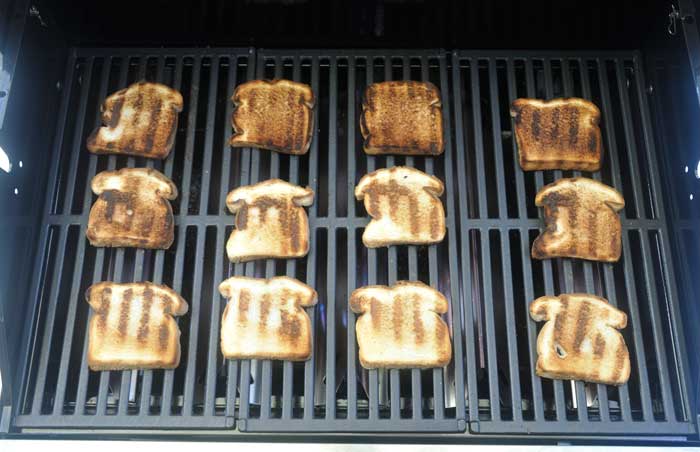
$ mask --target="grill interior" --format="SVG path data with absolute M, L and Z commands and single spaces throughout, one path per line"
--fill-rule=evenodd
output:
M 65 73 L 35 269 L 31 344 L 14 429 L 67 428 L 228 430 L 240 432 L 442 432 L 471 434 L 607 434 L 684 436 L 694 434 L 685 348 L 659 165 L 643 65 L 637 52 L 383 51 L 379 50 L 155 49 L 76 48 L 71 52 Z M 533 197 L 544 184 L 580 173 L 553 171 L 523 173 L 519 168 L 509 112 L 510 101 L 522 96 L 545 98 L 572 96 L 588 98 L 601 108 L 605 155 L 603 169 L 593 177 L 617 188 L 625 197 L 622 260 L 615 265 L 556 259 L 542 262 L 530 259 L 530 245 L 543 223 Z M 150 280 L 170 286 L 189 302 L 190 312 L 179 319 L 183 359 L 175 371 L 91 372 L 85 364 L 86 328 L 90 313 L 82 294 L 89 285 L 99 280 L 128 281 Z M 357 360 L 354 320 L 347 303 L 350 291 L 365 284 L 389 284 L 402 279 L 418 279 L 442 291 L 451 303 L 446 319 L 453 337 L 454 359 L 446 369 L 364 371 Z M 536 337 L 540 326 L 527 318 L 527 306 L 535 297 L 576 291 L 600 294 L 629 314 L 628 326 L 622 333 L 631 353 L 631 381 L 621 388 L 540 379 L 534 375 Z M 320 303 L 308 311 L 312 319 L 315 351 L 309 362 L 224 361 L 218 348 L 219 324 L 225 301 L 216 288 L 229 275 L 268 277 L 285 274 L 300 279 L 318 290 Z M 181 195 L 174 203 L 176 241 L 168 251 L 92 248 L 83 235 L 93 200 L 88 181 L 99 171 L 127 166 L 154 166 L 173 179 Z M 275 177 L 314 188 L 317 197 L 309 210 L 312 249 L 305 259 L 229 264 L 223 248 L 234 223 L 223 202 L 231 188 Z M 403 246 L 368 251 L 360 236 L 369 218 L 352 193 L 360 177 L 373 169 L 405 164 L 438 176 L 446 185 L 447 237 L 434 247 Z M 444 155 L 434 158 L 365 156 L 358 125 L 362 93 L 369 83 L 392 79 L 428 80 L 441 90 L 446 134 Z M 106 95 L 140 79 L 159 81 L 182 91 L 185 101 L 173 154 L 163 162 L 89 154 L 84 139 L 99 122 L 99 105 Z M 231 94 L 238 84 L 258 78 L 285 77 L 310 84 L 317 96 L 316 128 L 309 155 L 298 157 L 251 149 L 229 149 Z

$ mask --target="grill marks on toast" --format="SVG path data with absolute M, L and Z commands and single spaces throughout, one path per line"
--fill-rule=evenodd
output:
M 441 154 L 444 150 L 442 117 L 440 93 L 436 86 L 428 82 L 404 81 L 389 81 L 372 84 L 366 88 L 363 99 L 360 127 L 364 140 L 364 151 L 369 154 L 432 155 Z
M 171 206 L 168 200 L 177 198 L 177 189 L 171 180 L 154 169 L 136 168 L 124 168 L 117 171 L 105 171 L 95 176 L 91 183 L 93 192 L 99 196 L 90 211 L 86 234 L 92 246 L 131 247 L 161 249 L 169 248 L 174 239 L 174 220 Z
M 221 331 L 221 346 L 224 357 L 232 359 L 264 359 L 305 360 L 310 357 L 312 350 L 312 343 L 310 319 L 303 308 L 315 305 L 317 296 L 316 292 L 310 287 L 292 278 L 284 277 L 261 279 L 242 277 L 231 277 L 220 285 L 220 293 L 229 300 L 223 315 Z
M 368 247 L 378 247 L 399 244 L 426 244 L 437 243 L 443 240 L 445 233 L 445 212 L 439 197 L 444 189 L 442 182 L 438 179 L 415 169 L 406 167 L 395 167 L 390 169 L 380 169 L 364 176 L 355 188 L 355 195 L 358 200 L 364 200 L 365 207 L 372 219 L 363 235 L 363 243 Z
M 229 144 L 234 147 L 257 147 L 283 153 L 299 155 L 308 152 L 313 132 L 315 99 L 311 87 L 305 84 L 282 79 L 274 80 L 255 80 L 239 85 L 236 89 L 231 99 L 234 105 L 231 121 L 234 132 Z
M 108 282 L 101 282 L 90 287 L 86 293 L 86 299 L 95 313 L 89 324 L 88 364 L 92 370 L 109 370 L 155 368 L 173 368 L 178 366 L 180 354 L 179 330 L 172 317 L 187 313 L 187 303 L 177 294 L 166 286 L 155 285 L 148 282 L 123 284 Z
M 600 169 L 602 157 L 602 135 L 599 127 L 600 111 L 593 103 L 578 97 L 545 101 L 534 99 L 517 99 L 512 103 L 510 113 L 513 118 L 516 140 L 518 146 L 520 165 L 525 171 L 550 169 L 596 171 Z
M 564 178 L 544 187 L 536 196 L 535 204 L 544 208 L 545 230 L 534 240 L 532 248 L 532 258 L 543 259 L 558 257 L 567 257 L 609 262 L 616 262 L 621 257 L 622 229 L 618 213 L 624 206 L 624 199 L 616 190 L 592 179 L 582 178 Z
M 356 323 L 356 332 L 359 348 L 359 358 L 362 366 L 369 369 L 376 368 L 420 368 L 441 367 L 449 363 L 451 356 L 451 346 L 448 328 L 439 315 L 447 312 L 447 301 L 439 292 L 420 282 L 399 281 L 393 286 L 367 286 L 354 290 L 350 298 L 350 305 L 353 312 L 360 314 Z
M 242 262 L 262 258 L 284 258 L 301 257 L 307 254 L 309 249 L 309 232 L 308 219 L 303 207 L 312 204 L 314 192 L 309 188 L 299 187 L 278 179 L 273 179 L 253 185 L 241 187 L 229 193 L 227 197 L 227 205 L 230 211 L 236 215 L 234 222 L 236 227 L 232 232 L 227 243 L 227 255 L 232 262 Z
M 173 145 L 178 119 L 178 113 L 183 109 L 183 99 L 179 92 L 161 84 L 140 81 L 109 96 L 101 106 L 103 126 L 96 129 L 87 140 L 87 149 L 94 153 L 108 153 L 123 154 L 162 159 L 167 157 Z
M 598 383 L 621 385 L 628 380 L 630 372 L 629 354 L 623 338 L 618 329 L 626 327 L 626 315 L 608 304 L 606 299 L 587 294 L 568 294 L 557 297 L 542 297 L 534 301 L 530 307 L 530 315 L 536 321 L 547 321 L 551 328 L 545 325 L 540 332 L 537 343 L 538 359 L 536 369 L 537 374 L 544 377 L 558 379 L 575 379 Z

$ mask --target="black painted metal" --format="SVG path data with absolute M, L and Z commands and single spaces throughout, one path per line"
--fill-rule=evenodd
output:
M 638 54 L 631 52 L 538 52 L 401 50 L 97 49 L 78 49 L 69 61 L 40 243 L 33 315 L 24 394 L 13 424 L 17 428 L 227 429 L 235 425 L 244 432 L 427 432 L 493 434 L 686 436 L 695 433 L 688 398 L 683 334 L 658 171 L 652 127 Z M 623 218 L 624 256 L 616 265 L 555 260 L 542 263 L 529 259 L 530 242 L 543 223 L 533 204 L 536 189 L 567 172 L 524 173 L 519 169 L 508 104 L 519 96 L 548 97 L 574 95 L 589 98 L 602 108 L 606 155 L 603 170 L 591 176 L 622 190 L 629 202 Z M 111 278 L 123 281 L 150 279 L 170 285 L 190 302 L 190 312 L 180 319 L 183 353 L 180 367 L 173 371 L 89 372 L 85 365 L 85 330 L 89 315 L 81 294 L 90 282 Z M 634 361 L 631 383 L 619 388 L 539 379 L 533 374 L 538 326 L 527 317 L 527 305 L 538 296 L 578 290 L 601 294 L 630 314 L 624 334 Z M 346 302 L 351 290 L 366 284 L 391 283 L 400 279 L 419 279 L 439 289 L 451 302 L 445 318 L 453 334 L 454 361 L 445 369 L 366 371 L 358 364 L 353 315 Z M 319 292 L 319 305 L 309 309 L 315 341 L 312 359 L 304 363 L 261 361 L 223 361 L 218 350 L 218 327 L 224 303 L 217 290 L 218 282 L 231 274 L 264 277 L 286 274 L 307 282 Z M 104 168 L 144 165 L 158 168 L 174 179 L 182 195 L 174 202 L 177 240 L 170 251 L 94 250 L 83 237 L 92 197 L 87 180 Z M 229 265 L 223 249 L 233 221 L 223 202 L 230 189 L 276 176 L 314 189 L 317 198 L 309 210 L 312 249 L 305 259 Z M 401 246 L 383 250 L 366 250 L 360 239 L 369 218 L 354 197 L 354 187 L 363 173 L 401 163 L 438 175 L 446 184 L 447 238 L 434 247 Z M 98 122 L 98 105 L 106 94 L 143 77 L 168 83 L 183 92 L 185 104 L 173 154 L 164 162 L 89 155 L 83 145 L 86 135 Z M 439 158 L 365 156 L 358 125 L 363 91 L 369 83 L 391 79 L 427 80 L 442 91 L 446 150 Z M 316 124 L 310 153 L 291 157 L 254 149 L 229 149 L 231 97 L 234 87 L 248 79 L 282 77 L 310 83 L 317 97 Z

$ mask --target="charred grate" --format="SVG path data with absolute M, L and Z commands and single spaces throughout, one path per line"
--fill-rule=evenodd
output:
M 77 49 L 68 63 L 39 255 L 30 341 L 24 392 L 13 426 L 20 428 L 227 429 L 236 425 L 239 431 L 527 433 L 558 435 L 583 434 L 692 435 L 686 385 L 686 363 L 674 274 L 643 71 L 637 53 L 598 53 L 393 51 Z M 533 196 L 542 185 L 571 172 L 522 173 L 518 166 L 508 109 L 511 100 L 519 96 L 553 97 L 574 95 L 589 98 L 601 107 L 606 154 L 603 170 L 593 176 L 619 189 L 628 201 L 623 217 L 623 259 L 616 265 L 530 260 L 529 247 L 541 224 Z M 90 155 L 84 148 L 85 137 L 97 123 L 99 104 L 104 95 L 141 78 L 166 82 L 182 91 L 185 101 L 174 152 L 164 163 L 149 163 L 172 177 L 182 194 L 174 203 L 177 238 L 171 251 L 97 250 L 86 244 L 84 232 L 92 199 L 87 181 L 102 169 L 147 164 L 140 160 Z M 190 302 L 191 311 L 181 319 L 183 357 L 176 371 L 88 372 L 84 362 L 88 310 L 81 293 L 93 281 L 105 278 L 127 281 L 149 278 L 170 285 Z M 630 383 L 622 388 L 542 380 L 532 374 L 538 326 L 527 319 L 527 304 L 537 296 L 577 290 L 603 295 L 630 314 L 625 336 L 634 366 Z M 391 283 L 400 279 L 419 279 L 437 288 L 451 300 L 447 321 L 453 334 L 455 358 L 445 370 L 364 371 L 358 363 L 353 316 L 346 302 L 352 289 L 370 283 Z M 313 320 L 315 354 L 306 364 L 263 361 L 223 361 L 218 348 L 219 319 L 225 302 L 216 289 L 219 281 L 232 274 L 258 277 L 289 274 L 317 288 L 320 303 L 308 311 Z M 277 176 L 315 189 L 316 201 L 310 208 L 311 251 L 305 259 L 229 265 L 223 249 L 234 220 L 225 210 L 224 197 L 231 188 Z M 447 238 L 438 246 L 366 250 L 360 240 L 368 219 L 363 207 L 354 200 L 354 186 L 365 172 L 399 163 L 439 176 L 446 184 Z M 358 126 L 362 94 L 368 83 L 392 79 L 428 80 L 442 91 L 446 153 L 436 158 L 365 156 Z M 311 84 L 317 96 L 316 129 L 310 153 L 303 157 L 229 148 L 231 95 L 236 85 L 257 77 L 283 77 Z

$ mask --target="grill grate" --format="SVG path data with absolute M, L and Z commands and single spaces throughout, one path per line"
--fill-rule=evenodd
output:
M 643 73 L 636 53 L 549 53 L 507 52 L 252 50 L 78 49 L 68 62 L 39 252 L 34 293 L 36 303 L 23 397 L 13 426 L 20 428 L 229 429 L 236 425 L 239 431 L 394 432 L 686 435 L 694 433 L 687 396 L 685 355 L 675 281 Z M 623 217 L 623 258 L 615 265 L 560 260 L 539 262 L 529 259 L 529 248 L 542 223 L 533 198 L 541 185 L 575 173 L 555 171 L 525 173 L 519 170 L 508 110 L 511 99 L 521 96 L 552 97 L 574 95 L 589 98 L 602 108 L 606 156 L 603 170 L 594 177 L 621 190 L 628 202 Z M 85 365 L 85 334 L 89 313 L 81 294 L 91 282 L 103 279 L 122 281 L 149 279 L 170 285 L 188 301 L 192 310 L 179 320 L 183 352 L 180 367 L 174 371 L 90 372 Z M 538 326 L 527 319 L 527 305 L 537 296 L 577 290 L 603 295 L 628 313 L 631 321 L 623 333 L 631 354 L 633 370 L 630 383 L 620 388 L 538 379 L 533 372 Z M 358 365 L 354 321 L 346 300 L 353 289 L 366 284 L 392 283 L 400 279 L 418 279 L 439 289 L 451 301 L 446 320 L 453 334 L 455 358 L 446 369 L 365 371 Z M 315 339 L 312 360 L 302 363 L 247 360 L 223 362 L 218 349 L 219 322 L 225 301 L 218 294 L 218 282 L 231 274 L 264 277 L 286 274 L 307 282 L 319 292 L 319 304 L 309 310 Z M 182 195 L 174 202 L 176 241 L 169 251 L 95 249 L 86 244 L 84 234 L 92 198 L 88 181 L 102 169 L 152 165 L 174 179 Z M 223 202 L 229 189 L 276 176 L 315 189 L 317 199 L 309 209 L 312 248 L 305 259 L 229 265 L 223 247 L 234 222 Z M 368 219 L 362 205 L 354 200 L 354 186 L 366 172 L 402 163 L 438 176 L 446 184 L 447 237 L 439 246 L 367 250 L 360 241 Z M 142 78 L 164 82 L 182 91 L 185 102 L 173 154 L 163 163 L 131 158 L 90 155 L 84 148 L 85 137 L 98 123 L 99 104 L 106 94 Z M 436 158 L 365 156 L 358 126 L 362 94 L 368 83 L 392 79 L 430 80 L 442 91 L 446 153 Z M 239 83 L 258 77 L 285 77 L 310 84 L 317 96 L 316 129 L 309 155 L 300 157 L 228 147 L 231 92 Z

